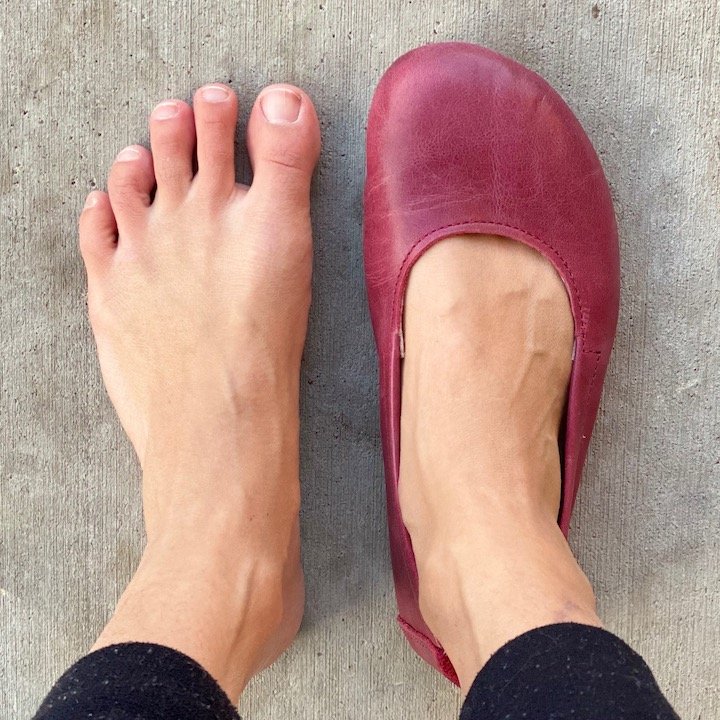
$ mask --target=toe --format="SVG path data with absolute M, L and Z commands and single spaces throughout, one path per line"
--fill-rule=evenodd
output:
M 79 241 L 80 249 L 89 277 L 103 270 L 115 251 L 117 233 L 117 227 L 114 214 L 107 194 L 100 191 L 93 191 L 88 196 L 79 220 Z
M 318 120 L 312 101 L 302 90 L 290 85 L 273 85 L 264 89 L 257 98 L 250 117 L 247 134 L 247 143 L 254 174 L 253 187 L 258 192 L 301 194 L 303 198 L 309 195 L 310 184 L 313 171 L 318 159 L 320 148 L 320 132 Z
M 196 181 L 203 189 L 214 195 L 223 193 L 228 195 L 235 187 L 234 143 L 238 108 L 236 94 L 228 87 L 221 84 L 210 84 L 201 88 L 196 92 L 193 103 L 197 138 L 197 152 L 198 170 Z
M 110 171 L 108 182 L 110 202 L 117 221 L 120 236 L 130 233 L 144 221 L 151 200 L 151 196 L 155 183 L 152 156 L 146 148 L 138 145 L 133 145 L 120 150 Z
M 150 132 L 153 163 L 157 187 L 157 198 L 161 200 L 168 198 L 176 201 L 182 199 L 188 191 L 193 175 L 193 155 L 195 144 L 195 132 L 193 111 L 188 104 L 178 100 L 166 100 L 155 107 L 150 118 Z

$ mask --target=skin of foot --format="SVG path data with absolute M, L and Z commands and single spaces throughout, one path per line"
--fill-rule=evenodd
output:
M 591 586 L 576 562 L 557 524 L 561 486 L 558 435 L 571 368 L 573 320 L 565 287 L 552 265 L 535 250 L 512 240 L 490 236 L 464 236 L 445 239 L 428 249 L 411 270 L 404 309 L 404 343 L 399 494 L 403 518 L 412 540 L 418 568 L 421 612 L 429 627 L 443 645 L 457 672 L 464 692 L 493 653 L 510 640 L 531 629 L 558 622 L 575 622 L 600 626 Z
M 253 674 L 270 663 L 292 642 L 302 618 L 304 595 L 299 543 L 298 411 L 299 372 L 311 294 L 312 251 L 309 200 L 311 178 L 320 150 L 320 129 L 312 102 L 304 92 L 288 84 L 265 87 L 252 108 L 247 127 L 247 146 L 254 173 L 251 187 L 235 183 L 235 135 L 239 103 L 231 87 L 214 83 L 198 90 L 191 105 L 177 99 L 161 102 L 150 115 L 150 151 L 138 145 L 120 151 L 109 173 L 108 192 L 91 192 L 80 218 L 80 246 L 88 274 L 88 308 L 105 386 L 140 460 L 147 543 L 139 567 L 93 649 L 130 641 L 158 643 L 180 650 L 204 666 L 234 701 Z

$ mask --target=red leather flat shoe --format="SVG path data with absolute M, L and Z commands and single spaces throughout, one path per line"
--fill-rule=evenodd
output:
M 418 600 L 418 576 L 411 541 L 402 520 L 398 498 L 403 304 L 409 273 L 422 252 L 445 237 L 466 234 L 500 235 L 524 243 L 539 251 L 553 264 L 566 286 L 574 320 L 575 343 L 564 425 L 559 440 L 562 463 L 562 496 L 558 522 L 566 535 L 613 342 L 619 303 L 619 258 L 616 224 L 609 190 L 599 159 L 579 123 L 562 99 L 543 79 L 521 65 L 486 48 L 462 43 L 426 45 L 403 56 L 385 73 L 374 95 L 368 119 L 364 238 L 365 268 L 368 296 L 379 359 L 381 427 L 385 467 L 390 541 L 400 624 L 415 652 L 457 684 L 452 664 L 421 616 Z

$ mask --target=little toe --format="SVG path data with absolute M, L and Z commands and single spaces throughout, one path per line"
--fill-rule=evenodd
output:
M 150 118 L 150 132 L 152 155 L 157 188 L 156 197 L 161 201 L 167 198 L 173 201 L 179 201 L 186 195 L 193 177 L 193 154 L 195 146 L 195 131 L 193 111 L 186 102 L 171 99 L 163 101 L 155 107 Z
M 254 175 L 252 188 L 257 192 L 274 194 L 278 192 L 300 198 L 304 202 L 309 196 L 311 178 L 320 153 L 320 131 L 318 119 L 312 102 L 307 94 L 292 85 L 273 85 L 264 89 L 257 98 L 248 123 L 247 144 Z
M 79 219 L 79 247 L 90 278 L 102 270 L 107 264 L 115 250 L 117 235 L 117 225 L 108 195 L 100 191 L 93 191 L 88 195 L 82 212 Z
M 120 236 L 130 233 L 144 222 L 148 208 L 151 202 L 151 194 L 155 185 L 152 156 L 146 148 L 138 145 L 133 145 L 123 149 L 118 154 L 109 173 L 108 185 L 110 202 L 117 221 Z
M 198 172 L 195 180 L 204 190 L 214 195 L 227 195 L 235 189 L 235 155 L 234 144 L 238 109 L 237 96 L 228 86 L 216 83 L 204 86 L 196 92 L 193 103 L 197 141 Z

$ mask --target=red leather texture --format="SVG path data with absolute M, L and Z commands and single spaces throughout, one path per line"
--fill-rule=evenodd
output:
M 417 258 L 434 243 L 449 236 L 474 233 L 499 235 L 525 243 L 539 251 L 553 264 L 567 288 L 575 325 L 575 349 L 564 425 L 560 441 L 563 475 L 561 507 L 558 520 L 563 532 L 567 533 L 614 337 L 619 303 L 619 257 L 616 225 L 609 189 L 599 160 L 581 126 L 560 96 L 539 76 L 514 61 L 482 47 L 463 43 L 443 43 L 422 47 L 399 58 L 382 77 L 373 99 L 368 120 L 364 234 L 365 271 L 369 302 L 379 359 L 381 427 L 385 466 L 390 542 L 400 623 L 415 651 L 457 684 L 453 666 L 423 620 L 418 605 L 418 577 L 411 542 L 401 518 L 397 491 L 400 451 L 401 328 L 404 296 L 410 271 Z

